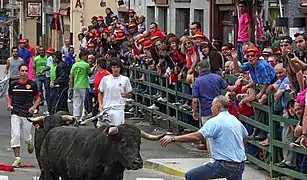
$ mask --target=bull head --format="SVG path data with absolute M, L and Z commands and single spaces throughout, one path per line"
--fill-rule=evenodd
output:
M 36 128 L 39 129 L 40 127 L 40 122 L 41 124 L 44 120 L 46 116 L 41 116 L 33 118 L 28 118 L 28 121 L 33 123 Z M 72 124 L 76 121 L 74 117 L 70 115 L 64 115 L 60 116 L 62 120 L 63 120 L 65 125 L 68 125 Z
M 71 122 L 75 121 L 75 118 L 73 116 L 69 115 L 62 115 L 61 117 L 63 121 L 67 122 Z M 27 119 L 32 122 L 37 122 L 44 121 L 44 120 L 46 116 L 38 116 L 40 117 L 31 118 Z

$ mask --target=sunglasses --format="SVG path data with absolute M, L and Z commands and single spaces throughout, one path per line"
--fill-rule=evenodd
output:
M 250 58 L 251 56 L 251 58 L 255 57 L 255 54 L 249 54 L 245 56 L 248 58 Z
M 283 39 L 279 41 L 281 42 L 279 43 L 289 43 L 290 45 L 290 40 L 288 39 Z
M 18 53 L 18 51 L 13 51 L 13 53 Z
M 297 32 L 299 33 L 295 33 L 294 36 L 295 37 L 301 36 L 305 36 L 307 35 L 303 32 Z
M 28 70 L 19 70 L 22 72 L 28 72 Z

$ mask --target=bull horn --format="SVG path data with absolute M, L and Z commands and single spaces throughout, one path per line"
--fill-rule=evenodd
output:
M 108 135 L 115 135 L 119 133 L 119 131 L 118 127 L 110 127 L 108 133 Z
M 62 115 L 61 117 L 63 121 L 75 121 L 75 117 L 70 115 Z
M 43 121 L 46 116 L 40 116 L 38 117 L 32 118 L 28 118 L 29 121 L 34 122 Z
M 141 137 L 148 140 L 155 141 L 159 140 L 165 136 L 165 134 L 157 135 L 152 135 L 145 132 L 141 130 Z

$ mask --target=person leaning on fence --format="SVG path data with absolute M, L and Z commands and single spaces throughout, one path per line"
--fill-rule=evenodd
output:
M 21 138 L 21 134 L 27 145 L 28 151 L 30 154 L 33 153 L 33 148 L 31 132 L 32 124 L 26 119 L 33 116 L 35 109 L 39 106 L 40 100 L 40 94 L 37 85 L 34 81 L 28 80 L 28 68 L 26 64 L 21 64 L 18 69 L 19 71 L 20 77 L 17 81 L 13 81 L 9 87 L 9 91 L 7 104 L 7 108 L 11 113 L 11 146 L 14 152 L 15 160 L 12 166 L 17 167 L 21 166 L 20 152 Z
M 214 98 L 222 94 L 222 90 L 225 89 L 229 91 L 234 91 L 237 87 L 237 85 L 232 86 L 228 86 L 228 85 L 224 79 L 220 76 L 216 74 L 210 72 L 210 66 L 208 62 L 209 61 L 203 60 L 198 63 L 198 71 L 199 75 L 195 82 L 193 83 L 192 92 L 192 98 L 193 96 L 192 102 L 193 116 L 194 120 L 198 120 L 199 113 L 200 113 L 201 117 L 201 119 L 199 122 L 199 127 L 202 127 L 211 117 L 211 109 L 210 111 L 212 101 Z M 206 141 L 206 145 L 208 150 L 209 150 L 209 146 L 208 141 Z M 200 104 L 199 111 L 198 113 L 197 108 L 200 101 Z
M 186 180 L 205 180 L 218 178 L 237 179 L 242 179 L 242 175 L 244 170 L 246 157 L 244 145 L 246 141 L 248 134 L 247 130 L 239 120 L 228 112 L 229 103 L 229 99 L 224 96 L 216 96 L 212 102 L 211 108 L 212 116 L 214 116 L 204 124 L 199 131 L 179 136 L 167 136 L 163 137 L 160 141 L 161 146 L 164 147 L 173 142 L 194 142 L 199 141 L 204 138 L 209 138 L 211 147 L 211 155 L 214 161 L 201 166 L 195 168 L 187 172 L 185 175 Z

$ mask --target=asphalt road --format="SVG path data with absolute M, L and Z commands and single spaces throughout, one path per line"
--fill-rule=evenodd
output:
M 142 140 L 141 149 L 141 154 L 144 161 L 150 158 L 166 158 L 201 157 L 198 153 L 189 151 L 175 144 L 171 144 L 168 148 L 161 148 L 158 142 Z M 4 99 L 0 99 L 0 160 L 0 164 L 11 165 L 14 159 L 13 152 L 10 148 L 10 115 L 8 111 L 6 111 L 6 104 Z M 24 144 L 21 151 L 21 159 L 23 164 L 28 164 L 35 165 L 35 168 L 16 168 L 14 172 L 10 172 L 0 171 L 0 180 L 31 180 L 36 179 L 35 176 L 39 175 L 39 171 L 34 153 L 29 155 Z M 177 177 L 173 177 L 169 175 L 154 171 L 143 169 L 136 171 L 126 171 L 124 179 L 127 180 L 171 180 L 182 179 Z M 131 123 L 150 133 L 162 133 L 163 130 L 161 128 L 152 126 L 147 123 L 143 123 L 139 121 L 133 120 L 127 120 L 127 123 Z M 40 112 L 38 115 L 45 109 L 42 107 Z

